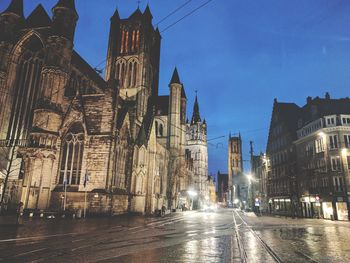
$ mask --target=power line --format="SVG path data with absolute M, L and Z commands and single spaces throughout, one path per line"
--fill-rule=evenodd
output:
M 170 13 L 159 21 L 160 22 L 156 23 L 156 27 L 157 26 L 171 16 L 180 10 L 192 1 L 193 0 L 189 0 L 183 4 Z
M 163 30 L 160 32 L 162 33 L 166 31 L 180 22 L 194 13 L 202 8 L 214 0 L 209 0 L 207 1 L 187 14 L 178 20 L 168 26 Z

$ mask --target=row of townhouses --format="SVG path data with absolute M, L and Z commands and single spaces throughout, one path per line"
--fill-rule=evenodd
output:
M 266 154 L 256 155 L 253 164 L 253 173 L 257 181 L 254 195 L 262 204 L 261 209 L 272 213 L 293 216 L 300 216 L 310 218 L 320 218 L 342 220 L 348 220 L 350 208 L 350 104 L 350 98 L 332 99 L 327 92 L 325 97 L 307 98 L 307 103 L 302 107 L 292 103 L 285 103 L 274 101 Z
M 48 15 L 42 5 L 38 5 L 27 18 L 23 13 L 23 0 L 12 0 L 8 8 L 0 14 L 0 162 L 0 173 L 1 207 L 9 209 L 22 201 L 25 209 L 42 210 L 76 210 L 87 206 L 88 213 L 118 214 L 128 212 L 146 213 L 151 214 L 164 206 L 170 209 L 180 207 L 180 200 L 185 200 L 189 189 L 197 191 L 199 199 L 209 199 L 208 174 L 207 125 L 200 115 L 197 97 L 194 106 L 192 119 L 188 121 L 186 116 L 187 100 L 185 90 L 176 68 L 173 73 L 169 86 L 169 95 L 159 95 L 158 88 L 160 65 L 161 33 L 152 25 L 152 15 L 149 6 L 142 12 L 139 8 L 127 18 L 121 19 L 117 9 L 110 19 L 110 30 L 104 78 L 81 57 L 74 48 L 74 37 L 78 15 L 74 0 L 59 0 L 52 10 L 52 16 Z

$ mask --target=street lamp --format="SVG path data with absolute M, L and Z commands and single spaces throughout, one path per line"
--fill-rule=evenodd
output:
M 192 190 L 188 190 L 187 192 L 191 199 L 191 205 L 190 210 L 194 209 L 193 208 L 193 198 L 197 196 L 198 194 L 196 191 Z

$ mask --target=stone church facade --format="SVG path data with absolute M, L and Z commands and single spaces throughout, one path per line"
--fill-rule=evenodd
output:
M 74 35 L 78 14 L 73 0 L 59 0 L 52 9 L 53 17 L 49 16 L 40 4 L 26 19 L 23 14 L 23 0 L 12 0 L 9 6 L 0 16 L 0 133 L 1 147 L 7 153 L 0 160 L 0 173 L 3 183 L 8 176 L 17 183 L 17 199 L 23 202 L 25 209 L 42 210 L 71 210 L 82 209 L 85 204 L 85 192 L 87 197 L 87 208 L 89 213 L 118 214 L 128 212 L 152 214 L 163 206 L 174 209 L 178 204 L 178 193 L 188 190 L 193 173 L 192 158 L 186 150 L 187 143 L 186 132 L 186 94 L 176 68 L 169 84 L 169 96 L 159 96 L 158 91 L 161 36 L 159 30 L 152 25 L 152 15 L 148 6 L 142 13 L 139 8 L 128 18 L 122 20 L 116 10 L 110 21 L 110 32 L 104 79 L 74 50 Z

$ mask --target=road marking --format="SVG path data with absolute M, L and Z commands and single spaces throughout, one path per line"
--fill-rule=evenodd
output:
M 28 237 L 22 238 L 18 238 L 10 239 L 0 240 L 0 243 L 2 243 L 18 241 L 32 240 L 39 239 L 43 239 L 47 238 L 54 237 L 66 236 L 80 234 L 78 233 L 69 233 L 65 234 L 58 234 L 52 235 L 40 236 Z
M 46 248 L 42 248 L 40 249 L 34 250 L 18 254 L 17 254 L 12 257 L 15 257 L 13 258 L 18 257 L 30 254 L 41 251 L 46 250 L 48 249 Z

